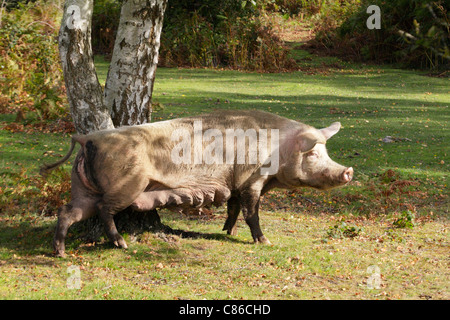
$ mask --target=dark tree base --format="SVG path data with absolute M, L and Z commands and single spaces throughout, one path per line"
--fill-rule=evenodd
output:
M 118 232 L 123 235 L 125 233 L 135 237 L 147 231 L 154 232 L 159 232 L 176 235 L 187 238 L 196 238 L 204 236 L 208 237 L 208 235 L 204 235 L 200 233 L 180 230 L 175 230 L 161 223 L 160 217 L 156 209 L 154 210 L 143 212 L 139 212 L 133 211 L 130 207 L 114 215 L 114 219 Z M 104 230 L 104 224 L 96 214 L 94 217 L 76 224 L 71 227 L 71 231 L 77 235 L 76 237 L 86 242 L 98 242 L 103 235 L 106 239 L 106 234 Z
M 171 233 L 172 229 L 169 227 L 162 224 L 157 210 L 153 210 L 144 212 L 137 212 L 130 209 L 132 208 L 128 208 L 118 213 L 114 217 L 114 221 L 116 225 L 117 229 L 120 234 L 126 233 L 135 236 L 147 231 Z M 106 236 L 103 223 L 97 214 L 94 217 L 78 223 L 72 226 L 72 230 L 81 240 L 88 242 L 97 242 L 102 236 Z

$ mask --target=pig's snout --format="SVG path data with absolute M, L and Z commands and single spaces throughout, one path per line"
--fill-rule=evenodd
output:
M 353 176 L 353 172 L 354 172 L 352 167 L 349 167 L 345 169 L 341 176 L 341 178 L 342 182 L 347 183 L 351 181 Z

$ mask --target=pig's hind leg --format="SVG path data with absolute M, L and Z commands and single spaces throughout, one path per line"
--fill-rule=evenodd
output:
M 227 205 L 227 219 L 222 230 L 227 232 L 227 234 L 235 236 L 237 235 L 237 222 L 238 216 L 240 212 L 240 205 L 239 198 L 235 196 L 233 196 L 228 200 Z
M 103 195 L 102 199 L 96 204 L 100 217 L 104 224 L 106 233 L 108 237 L 115 246 L 126 249 L 127 245 L 125 241 L 118 231 L 113 218 L 115 214 L 133 205 L 134 201 L 143 193 L 149 181 L 144 178 L 134 178 L 136 179 L 131 179 L 117 191 Z
M 58 220 L 56 228 L 53 242 L 53 246 L 55 251 L 55 255 L 61 257 L 65 257 L 65 240 L 68 230 L 73 223 L 79 222 L 88 218 L 94 215 L 96 210 L 95 202 L 98 200 L 92 199 L 84 199 L 76 199 L 72 200 L 69 204 L 61 206 L 58 211 Z
M 113 218 L 114 214 L 120 211 L 113 208 L 107 205 L 102 202 L 98 202 L 97 207 L 99 212 L 99 216 L 104 224 L 106 233 L 111 242 L 113 242 L 115 246 L 124 248 L 124 249 L 128 248 L 126 242 L 123 238 L 119 233 L 117 229 Z M 122 208 L 125 209 L 126 207 Z
M 259 194 L 247 193 L 241 194 L 241 205 L 244 218 L 246 222 L 250 229 L 253 239 L 255 243 L 271 244 L 269 240 L 264 236 L 260 226 L 259 219 Z

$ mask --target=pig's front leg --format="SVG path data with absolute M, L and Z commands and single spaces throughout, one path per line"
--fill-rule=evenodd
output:
M 246 222 L 250 228 L 253 239 L 255 243 L 271 244 L 269 240 L 263 235 L 259 222 L 259 207 L 260 193 L 252 192 L 254 193 L 248 193 L 242 194 L 241 201 L 241 206 L 244 217 Z

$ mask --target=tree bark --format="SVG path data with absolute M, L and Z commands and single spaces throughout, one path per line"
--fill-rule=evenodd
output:
M 80 134 L 86 134 L 93 131 L 104 129 L 114 128 L 109 109 L 104 105 L 102 89 L 99 83 L 95 69 L 93 58 L 91 43 L 91 24 L 93 9 L 93 0 L 67 0 L 65 3 L 64 11 L 59 34 L 59 49 L 70 109 L 76 130 Z
M 112 119 L 115 126 L 140 124 L 150 122 L 151 118 L 151 100 L 158 58 L 160 42 L 160 37 L 167 0 L 125 0 L 122 6 L 120 20 L 112 58 L 105 87 L 105 103 L 111 110 Z
M 120 21 L 113 54 L 104 93 L 99 83 L 95 69 L 91 44 L 91 25 L 93 10 L 93 0 L 66 0 L 59 36 L 59 48 L 70 108 L 75 127 L 79 134 L 86 134 L 97 130 L 110 129 L 116 126 L 141 124 L 151 121 L 151 99 L 159 51 L 160 37 L 167 0 L 123 0 Z M 131 234 L 136 234 L 148 229 L 161 230 L 162 226 L 156 210 L 138 213 L 129 208 L 115 215 L 116 225 L 118 229 Z M 80 223 L 76 228 L 88 238 L 95 239 L 103 232 L 103 225 L 97 215 Z

